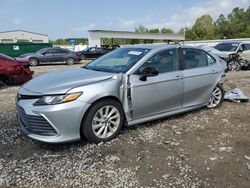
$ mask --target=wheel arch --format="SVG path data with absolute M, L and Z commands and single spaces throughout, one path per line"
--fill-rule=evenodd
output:
M 88 113 L 93 106 L 97 103 L 104 100 L 113 100 L 121 104 L 123 112 L 124 117 L 124 121 L 123 126 L 127 123 L 127 119 L 125 114 L 123 105 L 121 101 L 120 102 L 119 98 L 113 95 L 106 95 L 108 96 L 103 96 L 97 99 L 93 102 L 91 104 L 86 111 L 83 116 L 81 122 L 80 128 L 79 130 L 81 138 L 85 137 L 84 136 L 82 133 L 82 126 L 84 126 L 84 122 L 88 114 Z
M 34 57 L 32 56 L 28 58 L 29 62 L 31 59 L 35 59 L 39 62 L 37 63 L 40 63 L 40 59 L 38 57 Z

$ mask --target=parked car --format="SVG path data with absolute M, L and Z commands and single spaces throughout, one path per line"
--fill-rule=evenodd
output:
M 97 143 L 115 138 L 123 125 L 129 126 L 200 108 L 206 106 L 209 108 L 215 108 L 220 106 L 223 99 L 224 92 L 220 82 L 225 70 L 219 63 L 219 58 L 197 48 L 188 47 L 176 45 L 140 45 L 131 47 L 121 48 L 115 50 L 95 60 L 83 67 L 46 74 L 33 79 L 18 90 L 17 101 L 18 121 L 23 132 L 31 138 L 45 142 L 54 143 L 65 142 L 77 140 L 84 136 L 91 142 Z
M 27 62 L 22 62 L 18 61 L 15 59 L 6 55 L 0 53 L 0 81 L 4 83 L 5 84 L 22 84 L 26 82 L 32 78 L 33 73 L 34 72 L 29 69 L 29 66 Z
M 238 71 L 242 69 L 250 69 L 250 43 L 240 42 L 224 42 L 218 44 L 213 48 L 215 48 L 220 51 L 226 53 L 228 57 L 226 61 L 227 61 L 228 70 L 233 71 Z
M 97 47 L 89 47 L 91 48 L 87 48 L 81 51 L 77 52 L 78 56 L 80 56 L 82 60 L 87 59 L 95 59 L 111 51 L 112 51 L 112 49 Z
M 227 58 L 229 57 L 227 52 L 220 51 L 214 48 L 214 47 L 203 45 L 199 46 L 198 47 L 206 51 L 207 52 L 212 53 L 216 55 L 222 59 L 225 60 L 229 59 Z
M 17 60 L 28 61 L 31 66 L 36 66 L 40 64 L 57 63 L 61 63 L 63 62 L 69 65 L 71 65 L 79 61 L 80 59 L 80 57 L 74 52 L 67 49 L 65 49 L 58 47 L 53 47 L 49 48 L 45 48 L 40 50 L 35 53 L 32 53 L 24 54 L 18 57 Z

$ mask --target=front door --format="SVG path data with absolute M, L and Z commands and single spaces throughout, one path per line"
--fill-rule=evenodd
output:
M 41 62 L 53 62 L 53 59 L 54 49 L 50 49 L 46 51 L 43 53 L 43 56 L 42 54 L 40 58 Z
M 134 120 L 137 119 L 152 115 L 160 114 L 165 112 L 182 108 L 183 90 L 182 72 L 179 68 L 179 63 L 176 48 L 170 49 L 161 51 L 157 53 L 147 60 L 134 74 L 130 75 L 131 98 L 132 108 L 132 116 Z M 140 81 L 140 72 L 147 67 L 153 67 L 159 70 L 159 75 L 152 77 L 147 77 L 146 81 Z

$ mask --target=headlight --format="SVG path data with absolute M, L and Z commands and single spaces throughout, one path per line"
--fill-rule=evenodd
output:
M 73 101 L 77 99 L 77 98 L 81 96 L 82 92 L 77 92 L 79 93 L 75 93 L 59 95 L 44 96 L 39 99 L 39 100 L 34 103 L 34 105 L 52 105 L 64 103 Z

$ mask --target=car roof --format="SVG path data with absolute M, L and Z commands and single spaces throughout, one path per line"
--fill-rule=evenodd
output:
M 225 41 L 220 43 L 219 43 L 216 45 L 223 44 L 239 44 L 243 42 L 235 41 Z
M 141 45 L 134 45 L 124 47 L 126 48 L 143 48 L 153 50 L 155 50 L 168 49 L 181 47 L 182 48 L 191 48 L 193 49 L 204 50 L 200 48 L 199 47 L 186 45 L 176 44 L 143 44 Z
M 177 44 L 172 45 L 168 44 L 142 44 L 140 45 L 133 45 L 123 47 L 125 48 L 139 48 L 152 49 L 150 50 L 155 49 L 163 49 L 172 48 L 176 48 L 182 46 L 180 47 L 185 47 L 182 45 L 177 45 L 179 44 L 175 45 Z

